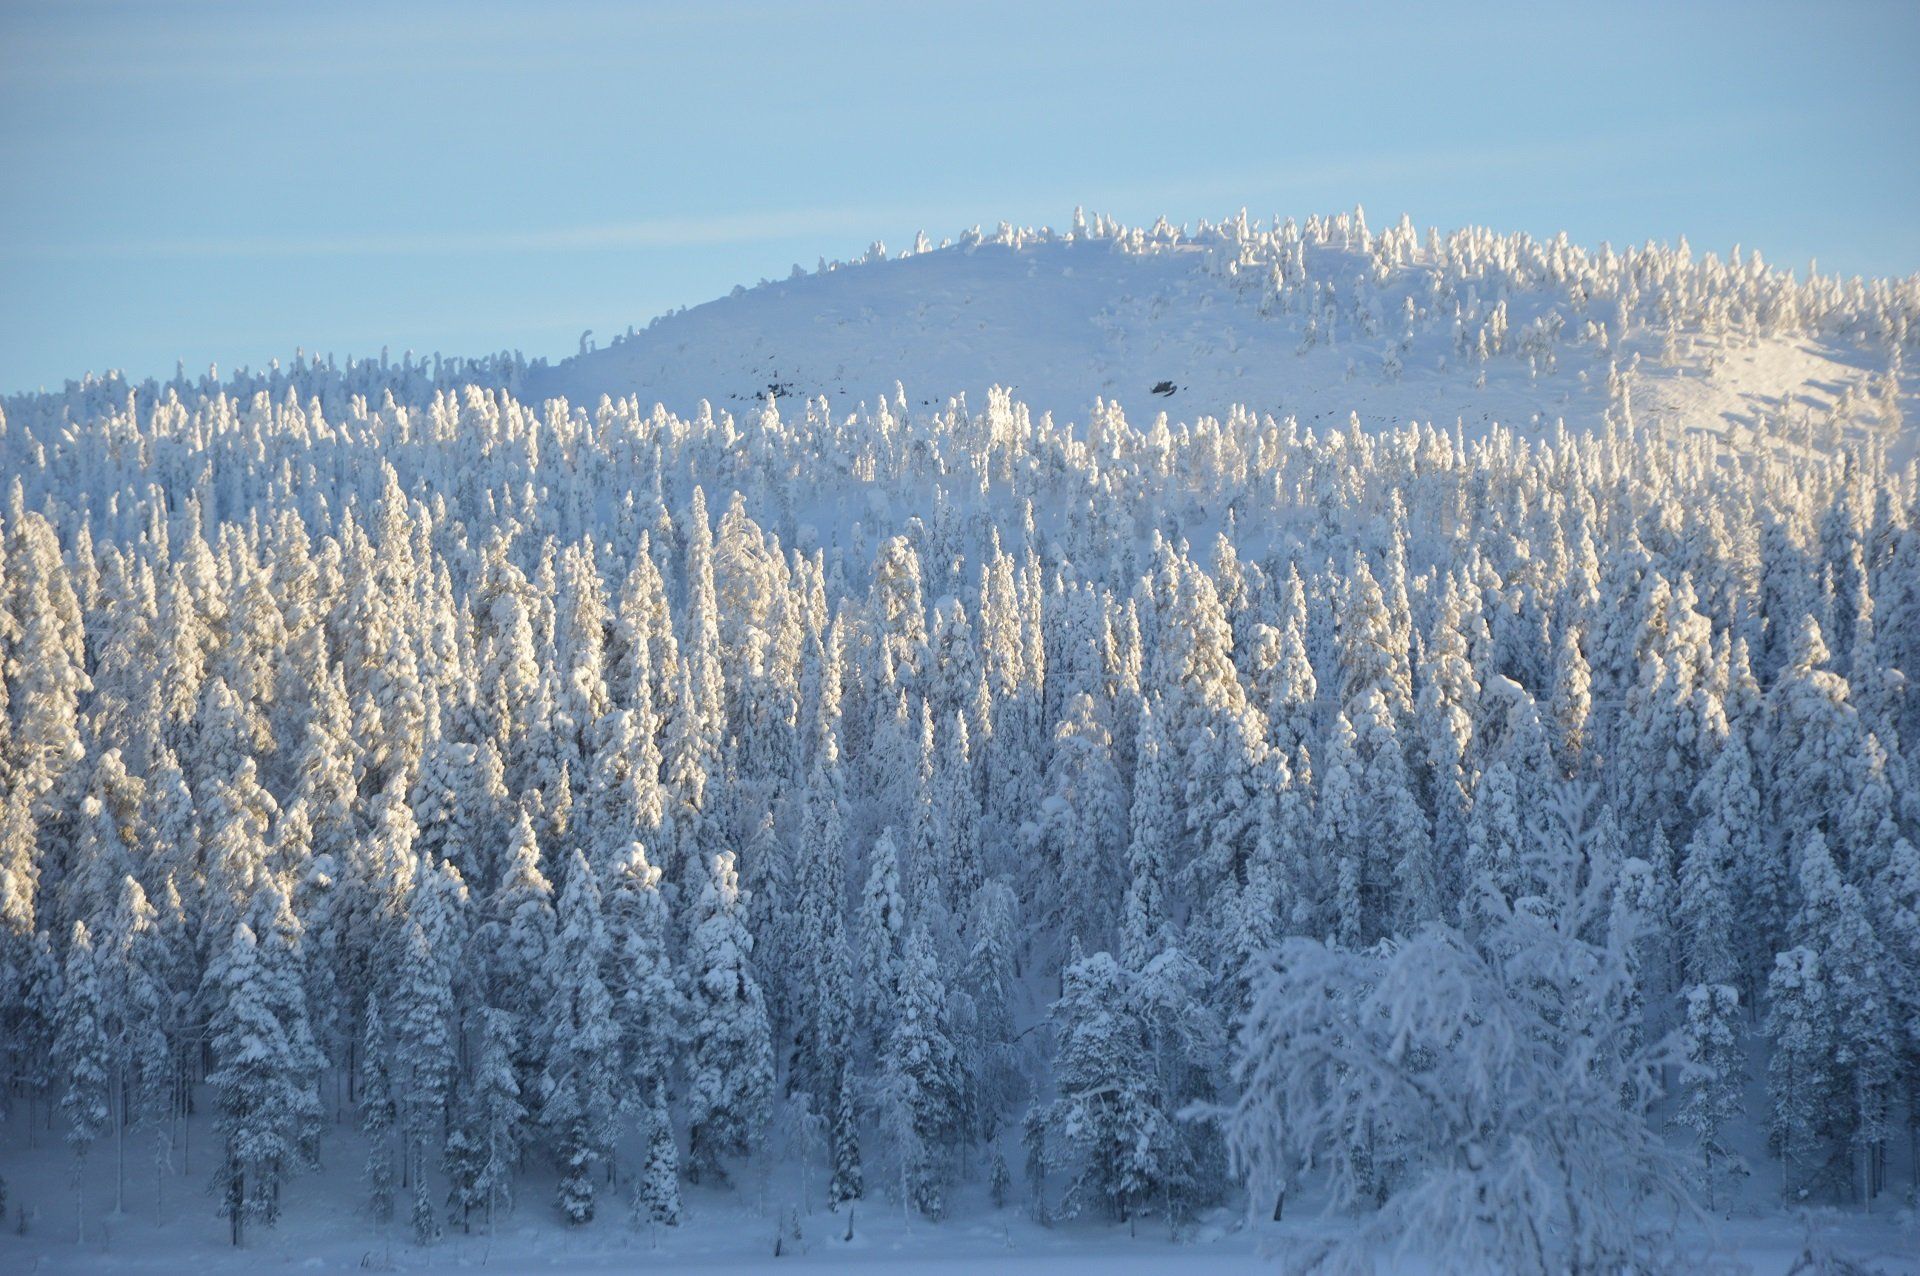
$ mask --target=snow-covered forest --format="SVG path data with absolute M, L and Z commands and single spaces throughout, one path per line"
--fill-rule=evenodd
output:
M 1181 254 L 1241 321 L 1284 336 L 1282 359 L 1338 358 L 1326 402 L 1413 382 L 1536 408 L 1511 423 L 1200 412 L 1143 392 L 1056 416 L 1007 391 L 959 401 L 942 385 L 771 388 L 761 401 L 668 411 L 642 382 L 587 402 L 554 397 L 646 332 L 557 368 L 520 359 L 321 361 L 154 384 L 99 377 L 0 402 L 0 1178 L 31 1243 L 98 1245 L 108 1218 L 218 1217 L 220 1239 L 255 1248 L 324 1181 L 354 1184 L 336 1228 L 391 1244 L 452 1246 L 533 1217 L 574 1228 L 688 1229 L 724 1193 L 811 1237 L 852 1235 L 854 1209 L 950 1226 L 976 1215 L 1187 1236 L 1205 1219 L 1334 1217 L 1284 1256 L 1343 1265 L 1407 1244 L 1448 1270 L 1665 1271 L 1713 1218 L 1820 1205 L 1863 1216 L 1912 1208 L 1920 1159 L 1920 493 L 1902 362 L 1920 343 L 1920 280 L 1852 281 L 1655 246 L 1616 252 L 1470 229 L 1445 236 L 1349 215 L 1291 223 L 993 233 L 821 270 L 810 282 L 1041 246 L 1115 258 Z M 1765 345 L 1827 350 L 1856 380 L 1687 418 L 1673 392 Z

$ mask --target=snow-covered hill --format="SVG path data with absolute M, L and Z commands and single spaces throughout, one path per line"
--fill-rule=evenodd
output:
M 702 401 L 737 414 L 771 395 L 825 398 L 839 410 L 904 388 L 909 406 L 938 405 L 961 393 L 977 408 L 994 384 L 1061 421 L 1084 421 L 1096 400 L 1117 401 L 1136 423 L 1223 415 L 1237 405 L 1309 426 L 1344 423 L 1355 412 L 1369 428 L 1419 421 L 1476 432 L 1495 421 L 1526 432 L 1561 421 L 1578 430 L 1600 425 L 1615 400 L 1619 372 L 1630 372 L 1635 418 L 1726 432 L 1737 445 L 1758 431 L 1787 437 L 1822 431 L 1840 407 L 1844 436 L 1879 424 L 1888 341 L 1847 304 L 1847 285 L 1800 285 L 1753 257 L 1726 262 L 1653 247 L 1622 255 L 1475 231 L 1417 237 L 1410 224 L 1372 235 L 1358 214 L 1266 229 L 1236 221 L 1190 229 L 1129 230 L 1098 219 L 1061 234 L 1007 229 L 889 258 L 879 245 L 859 262 L 827 265 L 665 316 L 603 348 L 530 372 L 529 395 L 565 397 L 578 406 L 628 394 L 690 416 Z M 1836 293 L 1845 311 L 1806 324 L 1807 296 Z

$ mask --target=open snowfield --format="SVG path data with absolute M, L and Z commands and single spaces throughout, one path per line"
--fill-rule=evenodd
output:
M 11 1214 L 25 1206 L 29 1227 L 0 1232 L 0 1271 L 38 1276 L 240 1276 L 253 1272 L 438 1271 L 472 1270 L 539 1273 L 687 1272 L 723 1276 L 799 1271 L 942 1276 L 990 1272 L 1012 1276 L 1187 1276 L 1269 1276 L 1283 1257 L 1308 1252 L 1316 1240 L 1341 1234 L 1342 1222 L 1309 1200 L 1279 1226 L 1224 1207 L 1181 1227 L 1172 1241 L 1159 1220 L 1142 1220 L 1134 1231 L 1095 1221 L 1036 1226 L 1016 1204 L 995 1210 L 979 1183 L 957 1192 L 953 1219 L 934 1225 L 880 1199 L 853 1206 L 853 1240 L 846 1239 L 847 1214 L 823 1209 L 817 1177 L 795 1240 L 788 1203 L 798 1199 L 799 1184 L 789 1175 L 744 1174 L 736 1191 L 686 1191 L 684 1224 L 671 1230 L 609 1216 L 584 1229 L 563 1228 L 537 1198 L 551 1192 L 551 1175 L 534 1174 L 525 1185 L 531 1203 L 492 1235 L 451 1233 L 432 1246 L 413 1245 L 399 1224 L 369 1236 L 357 1168 L 365 1149 L 356 1138 L 341 1137 L 327 1153 L 331 1167 L 301 1180 L 299 1201 L 274 1230 L 237 1252 L 226 1244 L 225 1227 L 192 1176 L 168 1179 L 165 1210 L 155 1211 L 152 1174 L 135 1171 L 124 1217 L 94 1211 L 87 1244 L 73 1244 L 69 1157 L 41 1133 L 37 1150 L 23 1151 L 17 1121 L 5 1131 Z M 1748 1271 L 1754 1276 L 1783 1276 L 1809 1247 L 1861 1261 L 1889 1276 L 1920 1271 L 1920 1223 L 1908 1208 L 1864 1216 L 1857 1211 L 1814 1208 L 1792 1218 L 1769 1210 L 1760 1191 L 1740 1214 L 1688 1230 L 1702 1271 Z M 1418 1276 L 1439 1271 L 1414 1245 L 1408 1253 L 1380 1255 L 1382 1271 Z M 112 1175 L 97 1165 L 87 1193 L 92 1201 L 112 1201 Z

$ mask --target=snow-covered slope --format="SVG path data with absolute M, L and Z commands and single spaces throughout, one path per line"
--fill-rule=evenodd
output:
M 1103 222 L 1065 234 L 1008 231 L 888 258 L 884 250 L 667 315 L 603 348 L 531 372 L 527 391 L 584 405 L 627 394 L 690 415 L 702 400 L 736 414 L 769 395 L 823 397 L 840 409 L 903 389 L 910 406 L 939 405 L 959 394 L 978 407 L 994 384 L 1059 420 L 1084 421 L 1097 398 L 1118 402 L 1135 422 L 1226 414 L 1235 404 L 1314 427 L 1359 415 L 1367 426 L 1461 422 L 1470 434 L 1495 421 L 1517 428 L 1598 426 L 1614 401 L 1609 372 L 1630 369 L 1634 417 L 1733 432 L 1754 428 L 1787 436 L 1826 423 L 1850 388 L 1846 425 L 1878 423 L 1872 404 L 1887 363 L 1883 342 L 1838 322 L 1812 337 L 1804 326 L 1765 321 L 1751 294 L 1812 291 L 1752 259 L 1727 263 L 1654 248 L 1627 257 L 1475 231 L 1416 240 L 1410 226 L 1374 236 L 1345 216 L 1267 232 L 1235 221 L 1191 231 L 1130 231 Z M 1732 303 L 1688 275 L 1723 280 Z

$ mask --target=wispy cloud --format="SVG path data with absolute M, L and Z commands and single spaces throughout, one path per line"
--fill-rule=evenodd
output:
M 674 215 L 568 225 L 474 230 L 407 229 L 151 236 L 58 243 L 13 242 L 0 255 L 42 261 L 486 256 L 490 255 L 683 250 L 797 240 L 879 236 L 908 226 L 948 234 L 967 224 L 969 207 L 981 203 L 979 191 L 912 204 L 857 203 L 840 206 L 701 215 Z M 1666 152 L 1736 134 L 1738 122 L 1708 119 L 1694 123 L 1683 140 L 1631 133 L 1418 151 L 1357 151 L 1348 155 L 1318 156 L 1235 171 L 1170 173 L 1141 182 L 1097 183 L 1077 191 L 1040 187 L 1001 192 L 1001 213 L 1017 217 L 1023 209 L 1062 222 L 1075 202 L 1106 212 L 1145 208 L 1172 216 L 1227 215 L 1244 203 L 1280 196 L 1308 200 L 1333 192 L 1348 200 L 1357 185 L 1500 173 L 1585 171 L 1653 153 Z M 1326 210 L 1291 205 L 1281 211 L 1297 214 Z
M 824 234 L 862 233 L 928 212 L 924 209 L 846 207 L 667 217 L 537 228 L 470 231 L 359 232 L 174 236 L 75 243 L 14 246 L 18 256 L 44 260 L 75 260 L 109 258 L 251 258 L 484 255 L 509 253 L 600 252 L 612 250 L 665 250 L 764 242 Z

